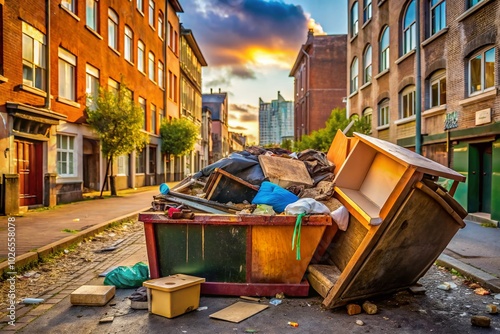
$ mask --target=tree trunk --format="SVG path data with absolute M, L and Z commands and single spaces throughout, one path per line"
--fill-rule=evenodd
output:
M 107 164 L 106 171 L 103 184 L 101 188 L 100 197 L 101 199 L 102 197 L 103 191 L 106 185 L 107 185 L 107 181 L 109 170 L 110 165 L 111 161 L 112 160 L 108 159 Z
M 112 155 L 110 159 L 111 161 L 111 167 L 110 184 L 111 196 L 117 196 L 117 191 L 116 189 L 115 178 L 117 176 L 113 175 L 113 159 Z

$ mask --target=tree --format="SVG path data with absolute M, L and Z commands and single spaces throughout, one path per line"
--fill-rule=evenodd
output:
M 143 111 L 141 107 L 133 102 L 130 92 L 122 80 L 117 91 L 105 89 L 100 87 L 98 96 L 95 98 L 90 97 L 93 106 L 86 109 L 87 115 L 87 122 L 99 136 L 101 146 L 101 150 L 107 161 L 106 172 L 100 195 L 101 197 L 107 182 L 109 172 L 111 169 L 110 180 L 111 196 L 117 196 L 113 173 L 113 159 L 123 154 L 129 154 L 136 150 L 141 150 L 147 142 L 148 136 L 142 131 L 143 127 L 144 117 Z
M 192 151 L 200 133 L 198 126 L 186 118 L 180 118 L 167 121 L 169 120 L 164 120 L 160 127 L 161 143 L 161 150 L 167 157 L 171 155 L 178 156 L 184 155 Z
M 349 118 L 346 117 L 346 109 L 334 109 L 326 123 L 324 128 L 318 130 L 312 131 L 310 135 L 306 135 L 302 136 L 301 140 L 295 143 L 295 150 L 300 151 L 307 149 L 314 149 L 320 151 L 327 152 L 338 129 L 343 130 L 347 128 L 352 121 L 353 123 L 346 135 L 351 137 L 353 132 L 358 132 L 366 134 L 369 134 L 371 130 L 371 124 L 365 118 L 361 118 L 357 115 L 353 115 Z

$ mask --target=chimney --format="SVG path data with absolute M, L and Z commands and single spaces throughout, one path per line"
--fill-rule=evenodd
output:
M 219 93 L 221 93 L 221 88 L 219 88 Z
M 211 87 L 210 89 L 210 94 L 212 94 L 213 93 L 213 89 Z

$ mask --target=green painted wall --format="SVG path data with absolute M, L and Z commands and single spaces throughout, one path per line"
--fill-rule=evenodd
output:
M 469 158 L 469 147 L 468 143 L 461 143 L 453 147 L 453 164 L 452 169 L 453 169 L 466 177 L 466 182 L 460 182 L 456 191 L 454 197 L 467 211 L 470 211 L 468 207 L 468 186 L 469 178 L 468 176 L 469 166 L 468 162 Z
M 500 140 L 496 140 L 492 145 L 492 183 L 491 206 L 491 219 L 499 221 L 500 219 Z

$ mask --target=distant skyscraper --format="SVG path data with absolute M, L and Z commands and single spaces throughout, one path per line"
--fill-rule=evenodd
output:
M 267 103 L 259 99 L 259 145 L 280 144 L 286 139 L 293 140 L 294 134 L 294 116 L 293 101 L 286 101 L 278 90 L 278 98 Z

